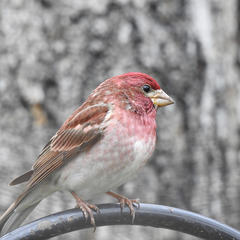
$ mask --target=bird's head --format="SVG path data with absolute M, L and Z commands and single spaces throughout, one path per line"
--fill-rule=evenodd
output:
M 132 106 L 132 108 L 136 110 L 136 109 L 146 111 L 151 111 L 151 109 L 166 106 L 174 103 L 173 99 L 166 94 L 160 87 L 156 80 L 146 74 L 138 72 L 130 72 L 110 79 L 115 87 L 115 91 L 118 93 L 119 97 L 124 97 L 128 102 L 128 106 Z
M 112 103 L 121 107 L 138 113 L 149 112 L 160 107 L 166 106 L 174 103 L 173 99 L 166 94 L 160 87 L 156 80 L 146 74 L 138 72 L 130 72 L 109 79 L 102 83 L 93 93 L 91 97 L 92 100 L 96 100 L 96 102 L 100 102 L 98 98 L 104 99 L 104 103 Z
M 139 97 L 141 96 L 146 98 L 150 98 L 152 102 L 155 107 L 160 107 L 172 104 L 174 103 L 173 99 L 166 94 L 160 87 L 156 80 L 146 74 L 137 72 L 131 72 L 119 76 L 119 80 L 120 79 L 124 80 L 119 82 L 122 87 L 125 85 L 126 89 L 132 90 L 133 94 L 133 95 L 137 95 Z

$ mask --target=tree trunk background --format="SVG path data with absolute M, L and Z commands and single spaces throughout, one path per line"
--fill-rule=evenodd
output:
M 140 198 L 142 202 L 161 204 L 190 210 L 215 219 L 239 229 L 240 223 L 240 107 L 240 0 L 230 0 L 102 0 L 57 1 L 49 0 L 0 0 L 0 7 L 0 167 L 0 209 L 2 214 L 25 186 L 9 187 L 8 182 L 31 167 L 43 147 L 64 121 L 87 97 L 101 82 L 110 77 L 132 71 L 139 71 L 147 73 L 156 79 L 164 90 L 175 100 L 175 104 L 159 110 L 157 117 L 158 127 L 157 131 L 158 139 L 156 151 L 148 163 L 141 172 L 117 191 L 131 198 Z M 92 229 L 71 233 L 67 236 L 72 239 L 134 239 L 193 239 L 193 237 L 167 230 L 142 227 L 121 226 L 99 228 L 92 234 Z M 74 207 L 75 200 L 67 193 L 56 193 L 43 201 L 29 217 L 29 221 L 48 214 Z M 92 203 L 109 202 L 116 200 L 101 196 Z M 54 239 L 66 239 L 65 235 Z

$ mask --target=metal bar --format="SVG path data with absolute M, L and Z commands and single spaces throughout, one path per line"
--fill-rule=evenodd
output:
M 166 206 L 141 203 L 140 209 L 136 209 L 136 215 L 133 225 L 149 226 L 152 227 L 169 229 L 189 234 L 203 239 L 216 240 L 222 239 L 227 240 L 240 240 L 240 232 L 237 230 L 214 220 L 192 212 Z M 0 238 L 0 240 L 37 240 L 46 239 L 69 232 L 92 227 L 88 218 L 87 222 L 82 213 L 79 209 L 71 209 L 48 216 L 27 224 Z M 132 225 L 132 219 L 128 207 L 124 207 L 122 212 L 119 205 L 120 204 L 101 204 L 96 206 L 100 209 L 100 214 L 94 213 L 94 217 L 96 222 L 96 226 L 123 225 Z

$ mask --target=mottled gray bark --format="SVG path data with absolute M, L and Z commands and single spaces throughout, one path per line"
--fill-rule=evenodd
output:
M 175 99 L 176 104 L 159 110 L 158 117 L 158 139 L 157 148 L 151 160 L 138 176 L 117 191 L 131 198 L 140 197 L 141 201 L 172 206 L 194 211 L 235 227 L 239 229 L 240 223 L 240 101 L 239 65 L 240 61 L 240 1 L 234 0 L 158 0 L 126 0 L 52 1 L 0 0 L 0 114 L 0 179 L 1 213 L 7 208 L 21 190 L 21 186 L 8 188 L 7 183 L 12 179 L 30 168 L 42 148 L 70 113 L 79 106 L 99 83 L 112 76 L 131 71 L 139 71 L 147 73 L 156 79 L 168 94 Z M 94 235 L 91 229 L 73 233 L 69 236 L 85 239 L 194 239 L 171 231 L 140 227 L 120 227 L 98 228 Z M 31 215 L 29 220 L 54 212 L 73 207 L 75 203 L 71 196 L 67 194 L 57 193 L 43 201 Z M 94 203 L 114 201 L 110 197 L 94 199 Z

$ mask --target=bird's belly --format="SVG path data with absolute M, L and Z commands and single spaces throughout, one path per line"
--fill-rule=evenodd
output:
M 145 135 L 145 138 L 140 138 L 135 134 L 130 133 L 125 139 L 117 137 L 123 134 L 118 132 L 124 130 L 120 128 L 116 128 L 116 130 L 110 134 L 106 134 L 101 140 L 88 151 L 81 153 L 78 157 L 67 164 L 56 174 L 54 176 L 55 180 L 54 181 L 59 189 L 63 191 L 77 191 L 81 198 L 87 200 L 92 198 L 100 194 L 109 191 L 113 188 L 117 187 L 128 181 L 136 173 L 143 167 L 153 152 L 155 145 L 155 135 L 151 136 Z

